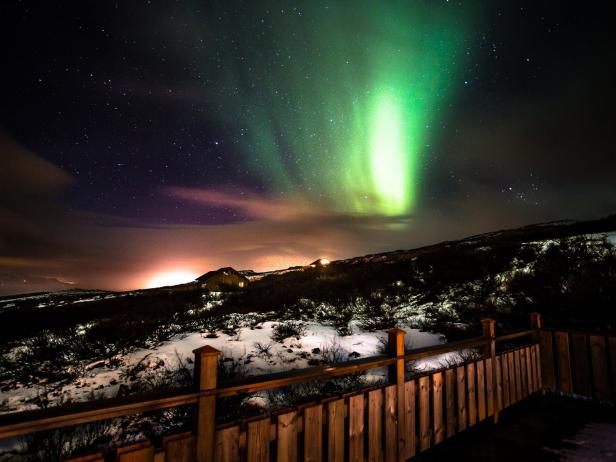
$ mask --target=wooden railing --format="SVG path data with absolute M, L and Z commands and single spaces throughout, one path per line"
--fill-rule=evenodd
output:
M 498 421 L 499 412 L 543 388 L 570 392 L 571 378 L 581 376 L 581 356 L 575 352 L 573 362 L 563 359 L 563 333 L 542 329 L 540 316 L 534 312 L 531 316 L 531 329 L 496 337 L 494 320 L 483 320 L 483 337 L 405 352 L 405 331 L 398 329 L 389 330 L 388 355 L 349 362 L 329 367 L 325 366 L 249 378 L 219 387 L 216 380 L 219 351 L 207 346 L 195 350 L 195 389 L 118 399 L 110 399 L 57 408 L 9 414 L 0 417 L 0 439 L 140 413 L 191 405 L 197 407 L 194 431 L 165 437 L 157 447 L 146 441 L 116 449 L 116 461 L 267 461 L 272 457 L 280 461 L 405 460 L 486 419 Z M 217 398 L 283 387 L 308 381 L 332 378 L 382 367 L 388 367 L 389 384 L 334 397 L 267 416 L 217 427 L 215 414 Z M 616 344 L 611 337 L 603 337 L 603 344 L 590 335 L 584 343 L 590 345 L 593 377 L 589 390 L 599 397 L 606 396 L 604 377 L 616 371 L 614 363 L 603 371 L 599 358 L 604 354 L 605 364 L 616 359 Z M 436 355 L 470 349 L 482 349 L 481 358 L 458 365 L 411 376 L 407 372 L 408 362 Z M 497 353 L 496 343 L 517 342 L 528 338 L 527 344 Z M 103 461 L 103 454 L 93 454 L 73 461 Z M 576 336 L 575 345 L 582 344 Z
M 612 404 L 616 404 L 616 335 L 604 333 L 587 333 L 570 330 L 542 329 L 540 335 L 540 347 L 542 354 L 542 362 L 541 366 L 544 385 L 547 389 L 555 390 L 564 394 L 578 395 Z

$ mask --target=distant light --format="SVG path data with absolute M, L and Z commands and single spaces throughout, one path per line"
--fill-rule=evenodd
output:
M 331 261 L 326 258 L 321 258 L 319 261 L 321 265 L 329 265 Z
M 198 275 L 189 271 L 181 270 L 174 271 L 162 272 L 155 275 L 149 280 L 148 284 L 148 288 L 152 288 L 168 286 L 181 284 L 190 282 L 195 280 Z

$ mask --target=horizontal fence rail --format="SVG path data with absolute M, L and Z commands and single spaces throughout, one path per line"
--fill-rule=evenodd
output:
M 500 411 L 543 389 L 580 393 L 584 391 L 600 399 L 614 399 L 616 344 L 614 337 L 555 331 L 542 329 L 540 315 L 534 312 L 531 316 L 531 328 L 496 337 L 494 320 L 482 320 L 484 336 L 405 352 L 405 331 L 398 329 L 390 329 L 387 355 L 351 361 L 332 366 L 323 366 L 247 378 L 217 386 L 218 351 L 208 346 L 195 350 L 195 387 L 132 397 L 101 400 L 63 407 L 9 414 L 0 417 L 0 439 L 148 412 L 192 405 L 195 409 L 194 431 L 163 437 L 157 447 L 146 441 L 118 448 L 115 455 L 117 461 L 259 461 L 272 459 L 282 461 L 405 460 L 488 418 L 497 423 Z M 343 396 L 336 396 L 274 414 L 216 427 L 215 422 L 216 399 L 224 397 L 284 387 L 308 381 L 328 379 L 384 367 L 388 368 L 389 385 L 368 388 Z M 409 377 L 407 370 L 409 362 L 437 355 L 467 350 L 481 351 L 480 358 Z M 517 341 L 527 336 L 530 342 L 497 354 L 496 344 Z M 103 454 L 92 454 L 72 461 L 103 461 Z M 592 372 L 589 384 L 582 381 L 585 372 Z M 585 370 L 583 357 L 590 359 Z

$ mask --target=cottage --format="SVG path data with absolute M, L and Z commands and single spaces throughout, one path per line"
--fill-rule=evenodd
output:
M 243 275 L 230 266 L 212 271 L 206 273 L 196 279 L 201 288 L 207 289 L 211 291 L 221 291 L 245 288 L 248 284 L 249 280 Z
M 326 267 L 330 264 L 330 260 L 326 258 L 321 258 L 315 261 L 310 264 L 311 267 Z

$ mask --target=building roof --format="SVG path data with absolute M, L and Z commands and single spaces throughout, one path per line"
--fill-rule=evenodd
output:
M 244 279 L 247 281 L 249 280 L 246 277 L 233 268 L 231 267 L 224 267 L 217 270 L 210 271 L 198 277 L 196 280 L 202 282 L 206 281 L 211 278 L 215 276 L 224 275 L 234 275 Z

